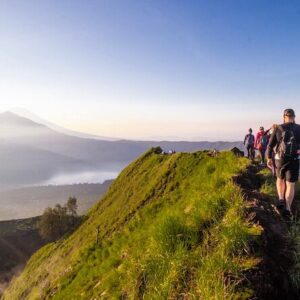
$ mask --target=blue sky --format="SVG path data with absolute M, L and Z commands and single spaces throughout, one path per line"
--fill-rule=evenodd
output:
M 245 0 L 227 1 L 164 1 L 98 0 L 76 1 L 0 0 L 0 111 L 16 107 L 23 107 L 42 117 L 69 128 L 100 135 L 136 138 L 160 137 L 194 139 L 239 139 L 249 127 L 267 126 L 281 121 L 282 110 L 286 107 L 291 107 L 300 112 L 300 37 L 300 3 L 296 1 L 249 1 Z

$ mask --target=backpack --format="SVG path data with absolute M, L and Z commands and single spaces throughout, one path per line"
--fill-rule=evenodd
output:
M 247 145 L 253 145 L 254 143 L 254 135 L 252 134 L 247 134 L 245 142 L 245 145 L 249 146 Z
M 260 149 L 266 149 L 269 141 L 269 139 L 267 135 L 262 135 L 260 139 L 259 146 Z
M 294 159 L 298 157 L 298 144 L 295 135 L 295 131 L 294 133 L 295 126 L 294 126 L 290 129 L 284 130 L 282 126 L 281 128 L 282 132 L 282 135 L 277 148 L 277 153 L 281 159 Z

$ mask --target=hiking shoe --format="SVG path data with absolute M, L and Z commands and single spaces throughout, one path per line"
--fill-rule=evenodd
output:
M 282 209 L 285 208 L 285 201 L 283 199 L 279 199 L 276 205 L 278 209 Z
M 293 215 L 291 211 L 286 209 L 285 208 L 282 214 L 284 218 L 288 221 L 292 221 L 293 219 Z

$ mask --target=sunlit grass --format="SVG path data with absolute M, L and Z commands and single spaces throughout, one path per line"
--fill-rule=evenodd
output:
M 173 155 L 160 155 L 149 151 L 124 170 L 111 187 L 108 193 L 90 212 L 86 221 L 74 234 L 67 239 L 42 249 L 32 258 L 22 275 L 12 284 L 6 295 L 6 300 L 22 295 L 29 300 L 38 286 L 42 297 L 59 299 L 151 299 L 243 299 L 251 294 L 251 288 L 242 283 L 244 270 L 252 267 L 258 262 L 248 254 L 248 241 L 260 234 L 260 230 L 246 220 L 244 213 L 244 202 L 240 189 L 232 183 L 232 177 L 246 168 L 249 164 L 248 160 L 235 158 L 231 153 L 225 152 L 213 159 L 203 152 L 191 153 L 177 153 Z M 96 226 L 101 227 L 101 240 L 99 245 L 95 244 Z

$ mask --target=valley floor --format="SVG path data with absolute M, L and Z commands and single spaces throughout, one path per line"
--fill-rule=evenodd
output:
M 103 183 L 93 184 L 89 183 L 68 185 L 59 185 L 37 186 L 18 188 L 7 190 L 0 190 L 0 221 L 5 220 L 29 218 L 41 215 L 46 208 L 55 206 L 58 203 L 62 205 L 67 201 L 70 196 L 78 198 L 78 212 L 81 214 L 86 213 L 106 192 L 113 180 L 108 180 Z

